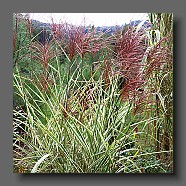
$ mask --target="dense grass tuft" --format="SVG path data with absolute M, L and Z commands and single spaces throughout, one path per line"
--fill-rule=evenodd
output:
M 19 14 L 14 14 L 14 21 L 13 53 L 14 63 L 13 83 L 14 89 L 13 132 L 13 154 L 14 172 L 31 173 L 168 173 L 173 172 L 173 95 L 172 28 L 172 14 L 149 14 L 149 21 L 150 27 L 145 28 L 141 25 L 127 26 L 120 31 L 111 36 L 106 32 L 96 32 L 96 28 L 83 25 L 76 27 L 63 22 L 59 25 L 53 22 L 48 29 L 51 37 L 43 43 L 37 39 L 39 33 L 34 30 L 30 20 Z

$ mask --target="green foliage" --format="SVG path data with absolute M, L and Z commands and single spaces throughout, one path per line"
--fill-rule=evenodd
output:
M 38 41 L 41 29 L 31 29 L 29 19 L 17 13 L 14 17 L 14 52 L 13 56 L 14 60 L 13 85 L 14 91 L 13 132 L 13 152 L 14 172 L 39 173 L 165 173 L 172 172 L 173 156 L 173 134 L 173 112 L 172 95 L 173 91 L 172 46 L 171 34 L 172 30 L 172 20 L 172 14 L 149 14 L 152 27 L 144 32 L 138 28 L 128 27 L 117 33 L 112 37 L 106 33 L 95 33 L 94 27 L 90 27 L 86 33 L 83 27 L 77 27 L 75 34 L 64 24 L 58 27 L 54 23 L 51 27 L 52 39 L 42 43 Z

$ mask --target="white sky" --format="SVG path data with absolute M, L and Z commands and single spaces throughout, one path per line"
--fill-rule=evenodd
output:
M 57 22 L 55 23 L 60 23 L 60 20 L 65 21 L 69 23 L 71 23 L 75 25 L 82 24 L 85 17 L 85 21 L 86 25 L 93 24 L 95 25 L 93 26 L 110 26 L 121 25 L 129 22 L 135 20 L 143 20 L 148 19 L 146 13 L 30 13 L 30 18 L 33 19 L 40 20 L 38 21 L 49 23 L 51 22 L 51 16 L 55 19 L 53 20 Z

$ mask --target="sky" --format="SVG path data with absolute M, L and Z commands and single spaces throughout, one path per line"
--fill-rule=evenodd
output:
M 86 25 L 103 26 L 110 26 L 121 25 L 127 23 L 127 25 L 130 21 L 139 20 L 144 20 L 148 19 L 146 13 L 29 13 L 31 19 L 35 19 L 46 23 L 51 23 L 51 17 L 53 17 L 53 18 L 56 23 L 60 23 L 60 20 L 76 25 L 83 24 L 85 19 L 85 23 Z

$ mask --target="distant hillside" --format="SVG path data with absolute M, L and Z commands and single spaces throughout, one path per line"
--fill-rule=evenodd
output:
M 105 31 L 109 30 L 108 34 L 109 33 L 110 34 L 116 31 L 116 30 L 120 30 L 121 29 L 128 24 L 126 24 L 126 23 L 122 25 L 110 26 L 99 26 L 95 27 L 98 32 L 101 31 L 105 32 Z M 39 28 L 50 29 L 50 23 L 44 23 L 37 20 L 32 20 L 32 24 L 34 28 Z M 129 24 L 132 26 L 137 25 L 142 21 L 140 20 L 134 20 L 136 21 L 131 21 Z M 149 24 L 148 20 L 144 22 L 144 25 L 149 25 Z

